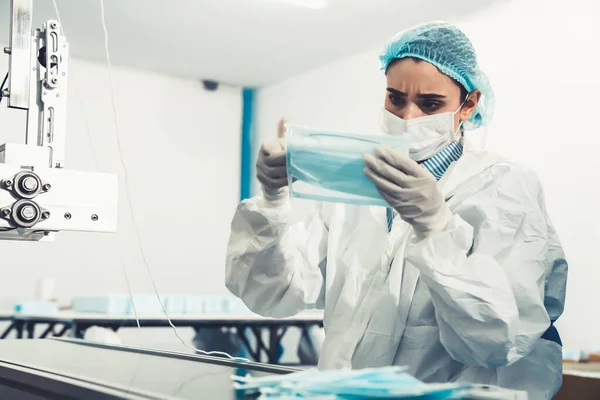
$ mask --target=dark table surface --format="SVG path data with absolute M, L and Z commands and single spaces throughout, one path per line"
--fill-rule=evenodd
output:
M 232 375 L 241 373 L 256 376 L 288 373 L 294 369 L 257 363 L 240 363 L 217 358 L 130 347 L 98 344 L 71 339 L 36 339 L 32 340 L 0 340 L 0 381 L 4 378 L 2 368 L 24 368 L 32 373 L 28 381 L 35 382 L 35 375 L 41 373 L 59 378 L 66 378 L 84 386 L 105 387 L 118 392 L 137 394 L 140 398 L 163 399 L 241 399 L 240 393 L 235 393 L 232 384 Z M 46 381 L 38 381 L 37 386 L 52 386 Z

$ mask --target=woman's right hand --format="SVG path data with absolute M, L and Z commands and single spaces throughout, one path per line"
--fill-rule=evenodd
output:
M 284 192 L 282 189 L 288 185 L 286 162 L 286 145 L 283 139 L 263 143 L 260 149 L 256 165 L 257 177 L 262 186 L 266 199 L 274 199 Z

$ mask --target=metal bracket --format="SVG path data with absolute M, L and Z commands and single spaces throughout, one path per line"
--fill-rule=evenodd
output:
M 65 39 L 61 34 L 58 21 L 50 20 L 44 25 L 43 42 L 45 49 L 45 72 L 41 86 L 42 117 L 40 145 L 51 148 L 51 167 L 64 168 L 65 158 L 66 107 L 68 68 L 68 45 Z

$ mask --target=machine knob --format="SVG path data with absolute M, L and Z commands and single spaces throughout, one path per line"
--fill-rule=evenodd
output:
M 38 188 L 38 181 L 34 178 L 30 176 L 24 179 L 22 184 L 24 189 L 29 192 L 33 192 L 37 190 Z
M 22 219 L 26 221 L 30 221 L 34 220 L 37 216 L 37 212 L 35 208 L 30 205 L 29 205 L 22 207 L 20 210 L 20 215 Z
M 4 183 L 5 187 L 9 187 L 13 193 L 13 197 L 23 199 L 32 199 L 39 195 L 42 189 L 42 182 L 40 178 L 36 173 L 29 171 L 21 171 L 14 176 L 11 186 L 5 179 Z
M 46 218 L 42 218 L 44 213 L 49 213 L 49 211 L 41 209 L 37 203 L 28 199 L 22 199 L 17 201 L 13 205 L 8 216 L 4 210 L 3 212 L 4 218 L 9 218 L 14 226 L 21 228 L 30 228 L 34 226 L 42 219 L 48 219 Z M 49 215 L 46 216 L 49 218 Z

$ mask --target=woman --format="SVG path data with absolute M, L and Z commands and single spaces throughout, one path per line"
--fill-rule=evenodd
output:
M 390 208 L 321 203 L 306 221 L 298 222 L 288 199 L 284 142 L 264 143 L 257 160 L 257 174 L 263 188 L 263 195 L 241 202 L 234 217 L 227 258 L 226 286 L 256 313 L 277 318 L 294 315 L 314 303 L 325 301 L 325 336 L 319 368 L 362 368 L 405 364 L 413 375 L 426 382 L 461 382 L 482 383 L 529 391 L 530 399 L 549 399 L 560 389 L 562 357 L 560 341 L 553 323 L 563 311 L 567 266 L 559 240 L 547 215 L 541 183 L 531 171 L 492 153 L 462 152 L 462 132 L 487 124 L 492 116 L 493 95 L 486 77 L 479 69 L 474 49 L 465 34 L 446 22 L 420 25 L 393 38 L 380 58 L 388 80 L 382 129 L 387 134 L 406 136 L 410 144 L 410 158 L 384 147 L 365 157 L 365 173 L 374 183 Z

